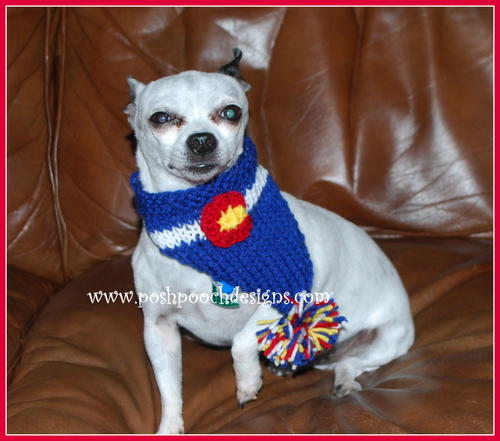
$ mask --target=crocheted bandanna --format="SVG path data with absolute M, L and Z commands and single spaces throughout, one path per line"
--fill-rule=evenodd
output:
M 257 335 L 260 347 L 264 354 L 277 365 L 292 368 L 308 364 L 318 353 L 334 344 L 343 318 L 338 316 L 337 307 L 332 299 L 316 303 L 306 302 L 301 293 L 312 291 L 313 269 L 304 238 L 293 215 L 273 179 L 265 169 L 257 164 L 255 146 L 249 138 L 245 138 L 243 151 L 236 164 L 208 183 L 188 189 L 168 192 L 150 193 L 143 190 L 138 171 L 131 176 L 131 184 L 136 196 L 136 207 L 152 240 L 164 254 L 209 275 L 216 282 L 222 281 L 247 293 L 290 294 L 286 296 L 274 295 L 272 305 L 284 316 L 277 320 L 259 323 L 265 327 Z

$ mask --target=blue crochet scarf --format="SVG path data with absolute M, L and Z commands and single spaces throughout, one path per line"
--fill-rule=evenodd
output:
M 208 183 L 184 190 L 155 193 L 146 192 L 141 185 L 139 171 L 131 175 L 131 185 L 135 193 L 137 211 L 143 217 L 144 225 L 152 240 L 164 254 L 209 275 L 214 281 L 227 283 L 248 293 L 289 293 L 290 297 L 275 296 L 278 300 L 271 305 L 283 315 L 279 320 L 263 323 L 266 327 L 258 333 L 260 348 L 275 364 L 287 367 L 302 366 L 309 363 L 321 349 L 329 349 L 337 339 L 338 325 L 344 318 L 338 317 L 337 308 L 333 301 L 305 304 L 290 299 L 298 293 L 312 291 L 313 267 L 303 236 L 293 215 L 273 179 L 265 169 L 257 164 L 256 147 L 247 136 L 244 141 L 244 150 L 236 164 Z M 322 333 L 328 337 L 310 342 L 303 331 L 311 321 L 326 323 L 331 332 Z M 284 329 L 291 319 L 294 326 Z M 297 326 L 302 330 L 294 333 Z

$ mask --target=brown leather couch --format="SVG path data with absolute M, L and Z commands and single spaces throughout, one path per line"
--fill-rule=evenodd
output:
M 130 256 L 138 238 L 139 225 L 127 179 L 135 167 L 131 131 L 122 112 L 128 101 L 126 74 L 145 82 L 187 69 L 214 70 L 230 59 L 233 46 L 243 49 L 242 75 L 252 84 L 250 133 L 258 146 L 261 161 L 284 190 L 341 214 L 369 231 L 380 243 L 398 269 L 409 292 L 416 325 L 416 341 L 409 354 L 359 379 L 364 390 L 341 399 L 332 396 L 333 373 L 313 370 L 293 378 L 275 377 L 265 369 L 264 386 L 257 401 L 238 409 L 229 350 L 209 348 L 184 338 L 183 349 L 185 429 L 189 433 L 492 433 L 492 8 L 67 8 L 8 8 L 8 433 L 152 433 L 159 422 L 159 396 L 142 341 L 142 314 L 134 303 L 92 304 L 86 294 L 100 290 L 126 292 L 133 289 Z

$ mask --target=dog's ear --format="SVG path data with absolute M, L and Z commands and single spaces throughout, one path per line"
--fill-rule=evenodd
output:
M 234 48 L 233 51 L 234 59 L 228 63 L 224 65 L 218 69 L 218 73 L 221 73 L 226 75 L 231 76 L 238 80 L 245 92 L 249 91 L 251 88 L 251 86 L 241 78 L 239 67 L 239 63 L 243 55 L 242 51 L 238 48 Z
M 128 119 L 131 126 L 134 128 L 133 121 L 135 116 L 136 110 L 136 99 L 139 93 L 144 89 L 145 85 L 142 83 L 136 80 L 130 75 L 127 78 L 127 80 L 129 87 L 130 104 L 124 109 L 124 113 L 128 115 Z
M 144 89 L 145 85 L 135 79 L 130 75 L 127 77 L 127 81 L 129 86 L 129 94 L 131 102 L 135 102 L 136 98 L 140 92 Z

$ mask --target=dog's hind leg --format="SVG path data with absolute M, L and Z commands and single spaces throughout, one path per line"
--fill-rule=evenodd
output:
M 390 322 L 371 330 L 363 330 L 343 342 L 339 342 L 338 347 L 316 365 L 316 369 L 335 370 L 335 375 L 333 393 L 339 397 L 361 390 L 361 386 L 355 379 L 364 372 L 375 370 L 407 352 L 413 342 L 413 326 L 411 322 Z

